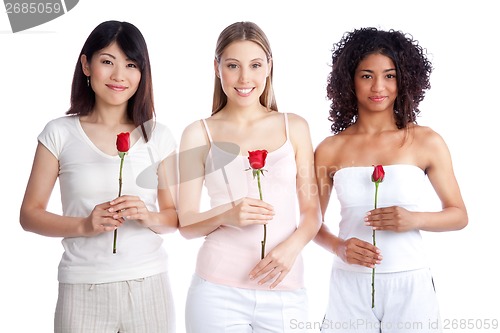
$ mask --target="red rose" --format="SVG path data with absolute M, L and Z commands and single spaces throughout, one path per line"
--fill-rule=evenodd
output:
M 375 167 L 374 165 L 374 170 L 372 176 L 372 182 L 374 182 L 379 183 L 383 181 L 385 174 L 385 172 L 382 165 L 376 165 Z
M 261 184 L 260 179 L 261 181 L 260 174 L 264 175 L 264 171 L 265 161 L 268 153 L 267 150 L 256 150 L 254 151 L 248 151 L 249 155 L 248 157 L 250 168 L 245 170 L 252 170 L 252 172 L 254 179 L 257 178 L 258 185 L 259 195 L 260 200 L 263 200 Z M 264 234 L 263 239 L 261 242 L 261 259 L 265 258 L 265 251 L 267 232 L 266 224 L 263 225 L 264 230 Z
M 248 151 L 249 155 L 248 157 L 250 165 L 252 169 L 257 170 L 262 169 L 265 165 L 265 161 L 268 153 L 267 150 L 258 150 L 254 151 Z
M 120 158 L 119 179 L 119 186 L 118 197 L 121 196 L 122 190 L 122 174 L 125 155 L 127 155 L 128 151 L 130 148 L 130 132 L 123 132 L 119 134 L 118 133 L 116 141 L 116 146 L 118 151 L 118 155 Z M 113 253 L 116 253 L 117 230 L 115 229 L 114 232 L 113 249 Z
M 374 169 L 373 173 L 371 177 L 372 182 L 375 184 L 375 191 L 374 208 L 377 209 L 378 193 L 379 184 L 383 181 L 385 174 L 385 172 L 382 165 L 374 165 Z M 372 308 L 374 308 L 375 304 L 375 265 L 372 269 Z M 372 232 L 372 242 L 375 247 L 376 245 L 376 236 L 375 229 L 373 229 Z
M 119 152 L 128 152 L 128 151 L 130 148 L 130 134 L 129 132 L 125 132 L 117 135 L 116 145 Z

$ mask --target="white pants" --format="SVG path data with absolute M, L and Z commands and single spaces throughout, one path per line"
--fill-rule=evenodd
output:
M 248 333 L 253 332 L 302 333 L 292 326 L 294 322 L 306 322 L 308 314 L 308 301 L 305 289 L 290 291 L 266 290 L 255 290 L 230 287 L 212 283 L 194 275 L 187 295 L 185 316 L 187 333 Z
M 381 332 L 408 333 L 441 332 L 438 303 L 431 275 L 429 269 L 421 269 L 412 271 L 393 273 L 379 273 L 375 275 L 375 308 L 371 308 L 371 274 L 352 272 L 333 268 L 331 277 L 329 301 L 327 312 L 324 319 L 321 332 L 336 332 L 377 333 Z
M 54 323 L 54 333 L 175 333 L 175 314 L 172 295 L 167 273 L 163 273 L 158 275 L 136 280 L 99 284 L 68 284 L 60 283 Z

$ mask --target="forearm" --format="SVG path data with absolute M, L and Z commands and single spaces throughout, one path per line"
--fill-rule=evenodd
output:
M 310 241 L 314 239 L 321 225 L 320 220 L 320 214 L 318 210 L 311 208 L 301 214 L 300 218 L 300 222 L 297 228 L 293 234 L 289 237 L 289 241 L 296 245 L 296 247 L 299 251 L 305 247 Z
M 228 211 L 232 206 L 227 204 L 212 209 L 206 212 L 184 212 L 179 215 L 180 222 L 179 231 L 184 238 L 189 239 L 202 237 L 206 236 L 221 226 L 224 222 L 226 217 L 224 213 Z
M 338 250 L 341 244 L 341 239 L 332 233 L 327 226 L 323 222 L 319 230 L 314 239 L 315 244 L 316 243 L 328 251 L 334 254 L 338 255 Z
M 85 218 L 63 216 L 48 212 L 46 210 L 39 208 L 33 208 L 29 209 L 22 207 L 20 214 L 20 223 L 23 229 L 27 231 L 50 237 L 78 237 L 84 235 L 84 222 Z
M 152 213 L 152 223 L 148 228 L 156 233 L 161 234 L 173 233 L 177 230 L 179 225 L 177 212 L 176 212 L 175 208 L 171 208 L 157 213 Z
M 416 217 L 417 228 L 424 231 L 437 232 L 451 231 L 463 229 L 468 223 L 468 217 L 465 208 L 453 207 L 449 207 L 437 212 L 414 212 L 414 216 Z

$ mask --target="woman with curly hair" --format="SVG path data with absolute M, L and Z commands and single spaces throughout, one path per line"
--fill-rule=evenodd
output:
M 326 138 L 316 148 L 315 161 L 322 213 L 324 218 L 333 187 L 339 200 L 341 217 L 338 236 L 333 234 L 324 223 L 314 240 L 334 255 L 328 306 L 321 332 L 420 332 L 439 331 L 439 309 L 431 274 L 426 259 L 420 230 L 435 232 L 464 229 L 468 222 L 467 213 L 453 169 L 450 153 L 442 137 L 430 128 L 418 125 L 416 119 L 420 111 L 418 107 L 430 85 L 431 64 L 425 51 L 413 37 L 400 31 L 371 28 L 360 28 L 347 33 L 333 47 L 331 69 L 328 79 L 327 96 L 331 102 L 329 118 L 333 135 Z M 421 202 L 427 176 L 442 204 L 442 210 L 434 212 L 423 211 Z

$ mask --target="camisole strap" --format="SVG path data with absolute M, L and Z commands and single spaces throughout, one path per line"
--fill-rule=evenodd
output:
M 211 135 L 207 124 L 205 119 L 202 119 L 203 124 L 205 128 L 208 138 L 211 144 L 212 144 L 213 141 Z
M 285 123 L 286 138 L 287 140 L 291 139 L 289 137 L 289 129 L 288 118 L 287 113 L 284 113 Z

